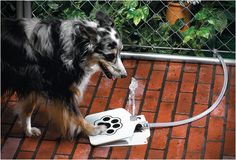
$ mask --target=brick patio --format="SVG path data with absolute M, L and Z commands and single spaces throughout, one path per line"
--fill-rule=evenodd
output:
M 7 106 L 2 106 L 1 137 L 1 158 L 42 158 L 46 159 L 53 158 L 58 159 L 79 158 L 84 159 L 101 158 L 105 159 L 114 158 L 124 159 L 129 158 L 141 159 L 146 158 L 150 159 L 165 158 L 235 158 L 235 67 L 229 66 L 229 83 L 227 91 L 224 98 L 216 110 L 209 115 L 199 120 L 189 124 L 172 128 L 159 128 L 151 131 L 151 136 L 147 145 L 127 147 L 118 147 L 110 148 L 94 147 L 90 145 L 87 137 L 81 134 L 73 141 L 61 139 L 56 130 L 48 122 L 48 118 L 45 112 L 45 106 L 41 106 L 34 114 L 32 118 L 33 126 L 39 127 L 42 131 L 42 136 L 38 138 L 29 138 L 25 137 L 18 123 L 18 119 L 12 113 L 16 101 L 14 96 L 10 99 Z M 84 100 L 81 106 L 81 112 L 85 115 L 114 108 L 125 107 L 128 97 L 128 87 L 132 76 L 138 79 L 139 85 L 136 94 L 136 103 L 139 109 L 138 114 L 144 114 L 149 122 L 164 122 L 185 119 L 206 110 L 218 96 L 222 87 L 223 81 L 223 73 L 220 65 L 213 65 L 182 63 L 153 61 L 125 60 L 124 63 L 127 69 L 128 74 L 128 78 L 113 81 L 107 79 L 99 73 L 93 76 L 86 91 Z

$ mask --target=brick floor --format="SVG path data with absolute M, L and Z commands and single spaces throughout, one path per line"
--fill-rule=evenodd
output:
M 13 113 L 17 99 L 15 95 L 8 101 L 7 105 L 2 105 L 1 109 L 2 114 L 1 125 L 1 158 L 6 159 L 18 158 L 23 159 L 31 158 L 58 159 L 69 159 L 73 158 L 80 159 L 95 158 L 110 159 L 124 159 L 129 158 L 140 159 L 185 158 L 192 158 L 196 159 L 203 158 L 235 158 L 235 67 L 229 66 L 229 83 L 227 91 L 224 98 L 216 110 L 210 114 L 203 118 L 190 124 L 171 128 L 159 128 L 151 131 L 151 135 L 148 144 L 139 146 L 106 148 L 94 147 L 90 145 L 87 137 L 82 134 L 73 141 L 66 140 L 61 138 L 53 126 L 49 124 L 45 106 L 40 106 L 38 110 L 34 113 L 32 119 L 33 125 L 39 127 L 43 133 L 41 137 L 35 138 L 29 138 L 24 135 L 16 117 Z M 149 122 L 161 122 L 185 119 L 194 115 L 198 114 L 207 109 L 210 104 L 215 101 L 219 94 L 223 84 L 223 73 L 220 65 L 212 65 L 168 62 L 152 61 L 124 60 L 124 64 L 127 68 L 128 76 L 126 79 L 121 79 L 113 81 L 107 79 L 99 73 L 95 74 L 90 81 L 81 106 L 81 111 L 83 115 L 119 107 L 127 107 L 128 92 L 128 88 L 132 75 L 138 80 L 139 84 L 136 95 L 138 112 L 145 115 Z M 2 104 L 7 100 L 1 99 Z

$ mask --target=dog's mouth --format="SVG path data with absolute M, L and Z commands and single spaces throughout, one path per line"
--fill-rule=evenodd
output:
M 113 79 L 114 81 L 115 77 L 106 66 L 104 63 L 100 62 L 99 64 L 103 72 L 107 78 L 112 79 Z

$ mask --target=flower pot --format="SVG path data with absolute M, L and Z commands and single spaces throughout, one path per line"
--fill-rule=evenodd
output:
M 184 31 L 189 28 L 190 25 L 189 22 L 191 19 L 191 15 L 189 9 L 190 11 L 191 5 L 187 4 L 185 4 L 185 6 L 180 5 L 178 2 L 169 2 L 168 5 L 169 3 L 166 13 L 166 17 L 168 21 L 171 25 L 175 24 L 178 19 L 182 19 L 183 17 L 185 25 L 181 30 L 182 31 Z

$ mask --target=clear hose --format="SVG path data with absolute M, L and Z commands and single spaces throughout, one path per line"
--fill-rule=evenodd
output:
M 224 81 L 223 86 L 221 90 L 220 94 L 217 99 L 212 105 L 212 106 L 203 112 L 195 116 L 188 119 L 173 122 L 155 123 L 149 123 L 144 126 L 152 128 L 155 127 L 169 127 L 181 125 L 189 123 L 197 120 L 205 116 L 214 110 L 218 105 L 221 101 L 224 95 L 227 88 L 228 80 L 228 73 L 226 65 L 224 62 L 222 57 L 217 53 L 216 54 L 216 50 L 214 50 L 215 55 L 216 55 L 220 62 L 223 68 L 224 76 Z

